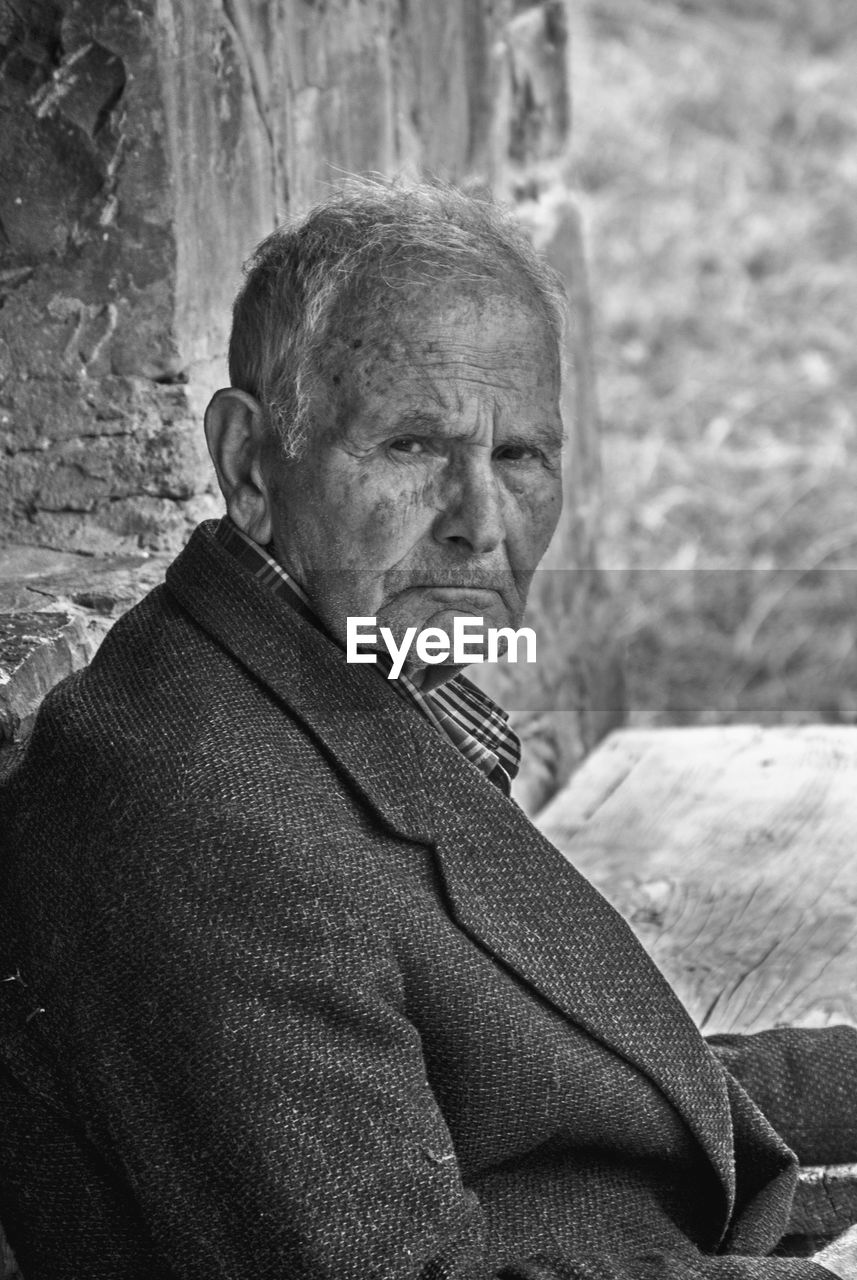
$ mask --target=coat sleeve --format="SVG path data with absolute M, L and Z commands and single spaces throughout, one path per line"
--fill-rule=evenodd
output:
M 657 1254 L 576 1259 L 552 1256 L 549 1243 L 542 1258 L 488 1257 L 483 1213 L 474 1195 L 463 1186 L 450 1134 L 428 1084 L 419 1035 L 405 1015 L 402 978 L 394 957 L 358 911 L 343 905 L 341 885 L 318 873 L 312 851 L 272 848 L 246 820 L 225 831 L 199 814 L 168 817 L 161 810 L 113 869 L 111 894 L 91 916 L 88 964 L 82 962 L 75 1007 L 76 1055 L 74 1090 L 92 1140 L 128 1180 L 158 1248 L 179 1280 L 612 1280 L 820 1280 L 829 1273 L 808 1261 L 702 1257 L 691 1246 L 681 1258 Z M 268 870 L 279 861 L 283 875 L 275 882 Z
M 802 1164 L 813 1165 L 857 1162 L 857 1028 L 849 1025 L 824 1028 L 779 1028 L 748 1035 L 714 1035 L 706 1039 L 726 1069 L 734 1075 L 771 1124 L 795 1152 Z

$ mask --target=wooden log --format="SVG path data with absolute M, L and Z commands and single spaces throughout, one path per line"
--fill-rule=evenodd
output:
M 539 818 L 539 825 L 570 860 L 601 888 L 629 922 L 705 1032 L 757 1030 L 772 1025 L 819 1026 L 843 1021 L 857 1026 L 857 871 L 853 855 L 853 832 L 857 811 L 857 729 L 823 726 L 768 729 L 743 727 L 623 731 L 610 736 Z
M 837 1166 L 814 1166 L 801 1168 L 789 1226 L 789 1234 L 784 1243 L 783 1253 L 789 1250 L 803 1254 L 813 1251 L 857 1221 L 857 1163 Z

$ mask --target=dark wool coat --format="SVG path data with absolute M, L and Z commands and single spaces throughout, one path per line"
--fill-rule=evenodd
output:
M 812 1262 L 761 1258 L 784 1232 L 796 1173 L 793 1155 L 704 1041 L 622 920 L 503 795 L 368 666 L 348 666 L 339 648 L 250 577 L 201 526 L 160 587 L 114 627 L 92 664 L 47 697 L 28 746 L 4 789 L 0 878 L 0 1104 L 0 1211 L 27 1280 L 274 1280 L 369 1280 L 554 1277 L 612 1280 L 809 1280 L 829 1274 Z M 848 1104 L 857 1083 L 857 1036 L 849 1030 L 730 1040 L 720 1047 L 807 1160 L 855 1158 L 857 1125 Z

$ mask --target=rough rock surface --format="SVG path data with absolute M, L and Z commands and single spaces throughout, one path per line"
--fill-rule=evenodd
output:
M 0 754 L 25 735 L 44 694 L 62 678 L 88 663 L 115 619 L 162 579 L 169 556 L 138 554 L 134 556 L 96 558 L 23 546 L 0 551 Z
M 122 549 L 175 549 L 191 525 L 212 509 L 212 477 L 198 423 L 208 393 L 221 381 L 230 307 L 244 258 L 278 219 L 305 207 L 344 172 L 422 171 L 487 180 L 557 150 L 568 124 L 563 3 L 513 4 L 513 0 L 448 0 L 410 7 L 393 0 L 230 0 L 211 5 L 180 0 L 32 0 L 25 6 L 0 4 L 0 485 L 7 498 L 0 509 L 0 539 L 106 554 Z
M 7 498 L 0 509 L 0 538 L 96 552 L 169 544 L 181 539 L 188 514 L 205 511 L 207 482 L 187 355 L 176 327 L 175 250 L 177 232 L 153 6 L 70 0 L 62 5 L 36 0 L 26 7 L 6 6 L 2 9 L 0 93 L 5 128 L 0 133 L 0 218 L 2 251 L 0 333 L 0 485 Z

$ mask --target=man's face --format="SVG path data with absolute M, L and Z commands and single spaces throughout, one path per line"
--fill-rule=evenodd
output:
M 266 464 L 273 501 L 273 553 L 304 588 L 327 629 L 344 645 L 347 616 L 374 617 L 401 641 L 407 627 L 443 629 L 451 640 L 454 616 L 482 617 L 486 627 L 519 626 L 532 573 L 546 549 L 561 511 L 561 420 L 558 405 L 560 376 L 555 341 L 539 313 L 519 301 L 496 295 L 477 301 L 439 291 L 392 314 L 386 338 L 364 346 L 356 326 L 341 341 L 350 354 L 330 401 L 337 406 L 309 441 L 303 458 L 289 464 L 272 451 Z

